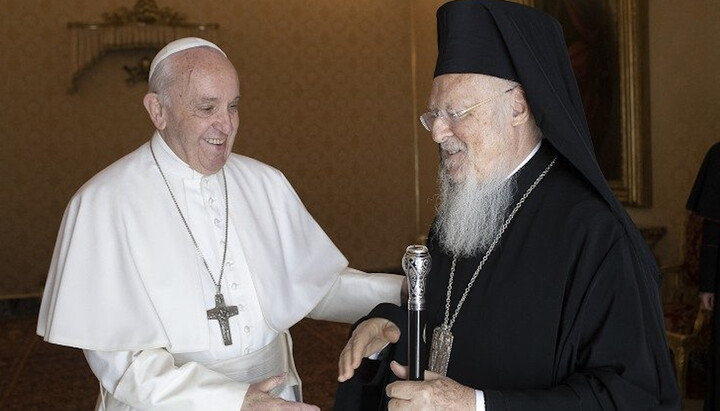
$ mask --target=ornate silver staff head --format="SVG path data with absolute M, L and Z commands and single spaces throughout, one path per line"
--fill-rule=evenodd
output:
M 427 248 L 422 245 L 412 245 L 407 247 L 406 251 L 402 260 L 402 266 L 408 281 L 408 310 L 421 311 L 425 309 L 425 281 L 431 266 L 431 258 Z

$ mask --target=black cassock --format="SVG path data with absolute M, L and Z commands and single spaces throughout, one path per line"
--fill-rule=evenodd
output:
M 484 391 L 487 410 L 627 410 L 676 409 L 675 390 L 668 354 L 663 348 L 664 329 L 656 308 L 660 306 L 656 292 L 648 294 L 648 284 L 638 284 L 632 248 L 624 227 L 595 190 L 561 157 L 521 207 L 475 282 L 453 327 L 454 341 L 447 376 L 467 386 Z M 385 408 L 384 386 L 396 377 L 386 368 L 391 358 L 407 365 L 407 342 L 404 336 L 392 346 L 376 375 L 366 375 L 373 364 L 366 362 L 358 374 L 369 384 L 363 386 L 357 377 L 339 387 L 335 410 Z M 426 332 L 428 351 L 433 328 L 442 323 L 449 274 L 452 257 L 442 252 L 432 234 L 428 244 L 432 258 L 432 268 L 427 281 L 426 297 L 428 322 Z M 516 202 L 557 153 L 545 140 L 540 150 L 518 173 Z M 482 255 L 458 260 L 451 301 L 451 316 Z M 408 311 L 404 308 L 386 304 L 377 307 L 368 317 L 379 316 L 393 320 L 405 332 Z
M 699 288 L 701 292 L 710 292 L 715 293 L 713 311 L 711 344 L 709 350 L 709 358 L 708 391 L 705 397 L 704 411 L 720 410 L 720 397 L 718 393 L 718 384 L 720 384 L 720 367 L 718 367 L 718 358 L 720 358 L 720 320 L 718 298 L 720 281 L 717 281 L 720 271 L 720 255 L 718 251 L 720 244 L 720 143 L 715 143 L 707 153 L 698 173 L 686 207 L 704 218 L 702 244 L 700 256 L 700 281 Z

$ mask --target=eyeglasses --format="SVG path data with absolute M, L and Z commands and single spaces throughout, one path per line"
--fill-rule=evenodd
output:
M 519 85 L 515 85 L 501 93 L 486 99 L 460 111 L 438 110 L 429 111 L 420 116 L 420 121 L 421 123 L 427 131 L 431 132 L 435 121 L 440 118 L 446 119 L 451 125 L 457 123 L 460 119 L 473 110 L 515 89 Z

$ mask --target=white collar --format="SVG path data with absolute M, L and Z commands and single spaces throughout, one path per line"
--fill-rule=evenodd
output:
M 185 179 L 201 179 L 204 177 L 209 177 L 213 175 L 205 175 L 194 170 L 173 151 L 165 141 L 156 129 L 150 143 L 157 158 L 157 160 L 163 171 L 167 172 Z
M 506 178 L 507 179 L 511 177 L 521 169 L 526 163 L 530 161 L 539 150 L 541 146 L 542 142 L 542 140 L 540 140 L 534 148 L 522 162 L 510 173 L 509 174 Z

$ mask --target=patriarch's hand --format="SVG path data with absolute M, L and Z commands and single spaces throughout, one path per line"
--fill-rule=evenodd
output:
M 425 371 L 424 381 L 397 381 L 390 384 L 386 387 L 386 393 L 390 399 L 388 406 L 388 411 L 421 410 L 475 410 L 475 392 L 473 388 L 462 385 L 449 378 L 430 371 Z M 391 368 L 395 375 L 404 380 L 408 377 L 408 369 L 394 361 L 391 364 Z
M 353 332 L 351 337 L 342 351 L 338 363 L 338 381 L 343 382 L 349 379 L 354 375 L 354 371 L 359 367 L 362 359 L 380 351 L 386 344 L 397 342 L 400 336 L 400 330 L 395 324 L 388 320 L 380 318 L 371 318 L 359 324 Z

